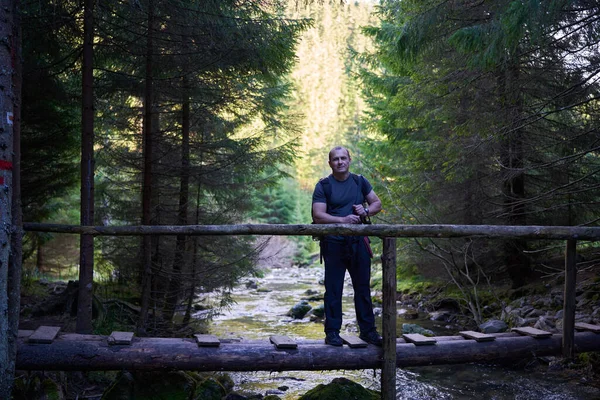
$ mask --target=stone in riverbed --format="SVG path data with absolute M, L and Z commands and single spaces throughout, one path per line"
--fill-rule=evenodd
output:
M 328 385 L 321 384 L 310 390 L 299 398 L 299 400 L 346 400 L 350 399 L 355 400 L 380 400 L 380 393 L 376 391 L 364 388 L 359 384 L 352 381 L 346 378 L 335 378 Z
M 295 305 L 288 311 L 287 315 L 290 316 L 295 319 L 301 319 L 305 317 L 306 315 L 312 308 L 306 301 L 301 301 Z
M 508 326 L 504 321 L 498 320 L 490 320 L 485 322 L 479 326 L 480 331 L 487 334 L 492 333 L 498 333 L 507 331 L 508 327 Z

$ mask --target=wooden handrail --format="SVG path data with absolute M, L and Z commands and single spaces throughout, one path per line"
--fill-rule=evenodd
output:
M 600 241 L 600 227 L 549 226 L 469 225 L 401 225 L 383 224 L 361 225 L 339 224 L 310 224 L 306 225 L 288 224 L 248 224 L 226 225 L 187 225 L 183 226 L 169 225 L 146 226 L 142 225 L 132 226 L 87 226 L 37 223 L 23 223 L 24 231 L 81 234 L 99 236 L 177 235 L 263 235 L 308 236 L 336 235 L 357 236 L 365 235 L 377 237 L 426 237 L 443 238 L 466 237 L 508 238 L 534 239 Z

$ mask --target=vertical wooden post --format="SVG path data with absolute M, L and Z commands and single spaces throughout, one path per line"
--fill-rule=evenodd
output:
M 396 400 L 396 322 L 397 318 L 396 297 L 397 286 L 396 281 L 396 238 L 383 238 L 383 245 L 382 263 L 383 277 L 383 314 L 382 325 L 383 347 L 383 361 L 381 379 L 381 395 L 382 400 Z
M 576 263 L 576 240 L 567 240 L 565 259 L 565 280 L 564 293 L 563 326 L 562 353 L 564 358 L 571 359 L 574 353 L 574 327 L 575 319 L 576 297 L 576 276 L 577 272 Z

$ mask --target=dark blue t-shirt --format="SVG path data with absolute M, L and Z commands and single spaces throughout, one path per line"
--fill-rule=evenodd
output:
M 351 175 L 344 181 L 339 181 L 334 178 L 333 175 L 329 175 L 327 178 L 331 187 L 331 195 L 328 203 L 324 190 L 323 185 L 320 181 L 316 184 L 312 199 L 312 203 L 323 203 L 327 204 L 327 213 L 334 216 L 343 217 L 354 213 L 352 206 L 356 204 L 361 204 L 365 202 L 365 198 L 363 192 L 368 194 L 372 191 L 372 186 L 365 177 L 358 176 L 358 184 L 362 179 L 363 191 Z M 334 238 L 343 239 L 341 236 Z

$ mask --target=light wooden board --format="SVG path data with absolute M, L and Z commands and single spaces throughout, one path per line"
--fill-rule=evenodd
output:
M 130 345 L 132 342 L 134 334 L 133 332 L 129 332 L 113 331 L 107 340 L 109 345 Z
M 61 328 L 60 327 L 46 326 L 41 326 L 35 330 L 31 336 L 29 336 L 28 341 L 30 343 L 37 343 L 48 344 L 52 343 L 58 334 Z
M 216 347 L 220 346 L 220 341 L 216 336 L 207 334 L 194 334 L 194 336 L 196 340 L 197 345 L 200 347 Z
M 345 344 L 346 343 L 350 348 L 363 348 L 368 346 L 368 343 L 359 338 L 359 337 L 351 335 L 340 335 L 340 336 Z
M 518 327 L 516 328 L 512 328 L 512 331 L 516 332 L 522 335 L 533 336 L 531 337 L 538 338 L 546 338 L 552 336 L 552 333 L 535 328 L 531 327 Z
M 486 334 L 474 331 L 462 331 L 458 333 L 466 339 L 473 339 L 479 342 L 491 341 L 495 340 L 496 337 L 494 335 Z
M 279 335 L 274 335 L 270 336 L 270 338 L 271 343 L 272 343 L 279 349 L 296 349 L 298 345 L 297 344 L 296 342 L 287 336 Z
M 427 337 L 421 334 L 416 333 L 418 334 L 403 334 L 402 337 L 408 342 L 413 343 L 416 345 L 431 345 L 436 343 L 436 339 L 435 338 Z
M 590 331 L 596 333 L 600 333 L 600 325 L 595 325 L 587 323 L 583 323 L 579 322 L 580 323 L 575 323 L 575 329 L 579 330 Z

